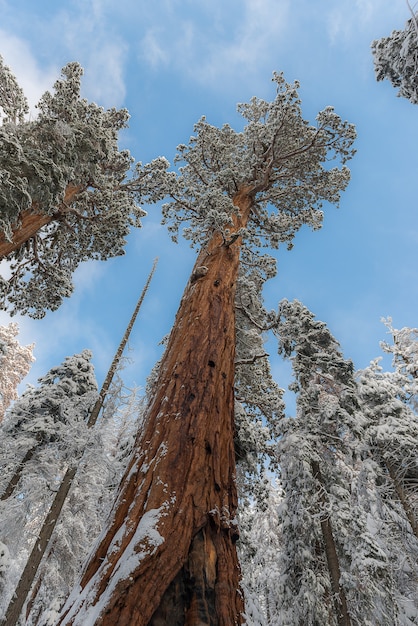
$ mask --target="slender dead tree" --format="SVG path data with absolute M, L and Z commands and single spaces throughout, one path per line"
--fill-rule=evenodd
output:
M 157 172 L 151 163 L 140 171 L 142 197 L 153 201 L 169 198 L 163 209 L 163 219 L 176 239 L 181 223 L 188 222 L 183 234 L 201 249 L 187 285 L 150 396 L 143 430 L 137 436 L 136 451 L 122 481 L 106 531 L 87 562 L 80 584 L 63 609 L 60 624 L 143 625 L 213 624 L 225 626 L 242 623 L 243 598 L 239 588 L 240 574 L 235 545 L 238 535 L 235 517 L 237 499 L 235 483 L 234 424 L 235 299 L 242 247 L 255 250 L 264 243 L 276 248 L 282 242 L 290 242 L 303 223 L 320 228 L 323 200 L 336 204 L 349 179 L 348 168 L 329 168 L 329 159 L 336 156 L 342 164 L 353 155 L 354 127 L 340 119 L 330 106 L 318 114 L 315 127 L 302 118 L 296 84 L 288 85 L 282 75 L 275 74 L 276 96 L 272 103 L 255 98 L 238 108 L 248 124 L 241 133 L 226 125 L 220 129 L 210 125 L 202 117 L 188 146 L 180 145 L 177 160 L 182 163 L 178 173 L 168 171 L 168 163 Z

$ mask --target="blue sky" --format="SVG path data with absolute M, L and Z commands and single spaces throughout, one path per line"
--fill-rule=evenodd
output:
M 389 82 L 375 82 L 370 42 L 404 26 L 409 14 L 405 0 L 177 0 L 70 0 L 54 3 L 42 0 L 0 0 L 0 53 L 16 75 L 33 107 L 43 92 L 51 88 L 63 65 L 76 59 L 84 67 L 83 96 L 106 107 L 127 107 L 131 113 L 130 127 L 121 137 L 121 147 L 128 148 L 136 159 L 145 162 L 162 154 L 172 162 L 177 144 L 187 143 L 196 121 L 204 114 L 211 124 L 241 124 L 234 107 L 254 96 L 273 99 L 272 71 L 284 71 L 287 81 L 299 80 L 304 117 L 313 121 L 318 111 L 331 104 L 342 117 L 355 124 L 358 130 L 357 153 L 351 162 L 352 182 L 343 196 L 340 208 L 326 207 L 323 229 L 314 233 L 306 229 L 297 235 L 293 251 L 278 251 L 278 276 L 265 288 L 266 307 L 275 309 L 280 298 L 299 299 L 330 326 L 346 354 L 360 368 L 380 354 L 379 343 L 386 331 L 379 318 L 392 315 L 394 327 L 418 326 L 418 269 L 416 260 L 418 239 L 417 181 L 418 107 L 398 97 Z M 37 360 L 25 382 L 32 382 L 70 354 L 92 348 L 97 375 L 101 383 L 156 255 L 161 260 L 130 342 L 132 363 L 125 371 L 126 385 L 141 385 L 161 352 L 160 340 L 169 332 L 196 254 L 184 240 L 175 246 L 161 225 L 159 206 L 149 207 L 142 229 L 130 235 L 124 258 L 86 264 L 77 271 L 75 293 L 60 309 L 41 320 L 13 318 L 21 327 L 20 343 L 36 342 L 35 355 Z M 276 357 L 272 368 L 280 385 L 287 385 L 287 370 Z M 0 312 L 0 324 L 7 324 L 10 318 Z M 274 345 L 269 343 L 268 350 L 274 356 Z

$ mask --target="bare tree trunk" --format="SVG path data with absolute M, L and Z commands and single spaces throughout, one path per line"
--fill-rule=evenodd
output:
M 96 422 L 100 411 L 103 405 L 105 398 L 109 391 L 110 386 L 119 364 L 124 350 L 129 339 L 129 337 L 148 289 L 157 265 L 158 259 L 157 257 L 154 261 L 153 265 L 140 297 L 138 301 L 120 344 L 115 354 L 111 365 L 104 381 L 97 400 L 90 415 L 88 422 L 89 427 L 93 426 Z
M 67 606 L 60 624 L 81 624 L 90 608 L 97 626 L 150 626 L 201 625 L 232 626 L 242 623 L 243 598 L 239 588 L 239 566 L 235 546 L 238 536 L 235 519 L 237 500 L 235 480 L 234 426 L 235 289 L 239 266 L 240 237 L 232 237 L 230 245 L 216 233 L 208 246 L 200 253 L 182 299 L 160 368 L 154 396 L 149 404 L 143 433 L 139 433 L 134 456 L 123 479 L 106 534 L 90 559 L 81 581 L 82 592 L 73 605 Z M 245 188 L 233 199 L 240 212 L 231 231 L 235 231 L 246 224 L 252 205 L 252 197 Z
M 5 626 L 15 626 L 25 603 L 37 573 L 39 566 L 48 546 L 51 537 L 57 523 L 66 499 L 73 482 L 77 469 L 78 464 L 75 459 L 72 466 L 68 468 L 49 510 L 37 539 L 29 557 L 5 616 Z M 156 259 L 123 337 L 104 382 L 87 424 L 88 428 L 94 426 L 96 422 L 126 344 L 156 268 L 157 260 Z M 34 597 L 32 594 L 31 600 L 33 604 Z
M 325 515 L 321 515 L 320 521 L 326 556 L 330 577 L 331 587 L 337 619 L 338 626 L 351 626 L 351 621 L 348 610 L 347 602 L 344 590 L 340 583 L 341 574 L 338 556 L 330 519 Z M 323 481 L 318 461 L 311 461 L 313 475 L 318 481 L 321 487 L 320 498 L 321 504 L 326 505 L 327 502 L 323 486 Z
M 60 214 L 60 209 L 71 203 L 82 188 L 81 184 L 77 186 L 70 183 L 66 189 L 63 201 L 54 214 L 45 214 L 34 204 L 31 210 L 22 212 L 20 216 L 20 224 L 13 232 L 12 241 L 10 242 L 5 239 L 4 234 L 0 235 L 0 259 L 6 257 L 10 254 L 15 251 L 38 232 L 45 225 L 59 218 Z

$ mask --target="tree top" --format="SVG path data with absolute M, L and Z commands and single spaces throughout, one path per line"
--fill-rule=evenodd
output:
M 145 166 L 138 165 L 138 177 L 142 182 L 142 192 L 148 201 L 167 200 L 163 207 L 163 220 L 176 241 L 181 226 L 183 235 L 195 245 L 203 245 L 215 230 L 222 232 L 227 240 L 233 214 L 238 211 L 233 201 L 237 194 L 244 192 L 253 199 L 252 210 L 247 230 L 241 233 L 247 245 L 258 247 L 266 245 L 277 248 L 281 242 L 290 243 L 296 231 L 305 223 L 316 229 L 320 227 L 323 215 L 321 210 L 324 202 L 338 204 L 341 191 L 345 189 L 349 181 L 349 171 L 345 164 L 354 154 L 353 145 L 356 133 L 353 125 L 341 120 L 332 107 L 327 107 L 317 115 L 315 124 L 311 125 L 302 116 L 297 82 L 288 85 L 282 74 L 276 73 L 272 77 L 276 88 L 275 98 L 270 102 L 254 97 L 248 103 L 238 104 L 238 111 L 247 123 L 241 132 L 226 124 L 220 128 L 210 125 L 204 116 L 198 121 L 188 144 L 179 144 L 175 162 L 178 171 L 170 171 L 168 161 L 160 158 Z M 335 167 L 328 166 L 331 159 L 337 162 Z

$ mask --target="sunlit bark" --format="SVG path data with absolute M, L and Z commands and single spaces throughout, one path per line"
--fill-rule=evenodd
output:
M 184 624 L 195 626 L 202 624 L 229 626 L 242 623 L 243 600 L 239 587 L 239 568 L 235 545 L 238 534 L 235 519 L 237 500 L 235 481 L 234 426 L 235 290 L 239 266 L 241 238 L 232 236 L 228 243 L 217 233 L 199 255 L 190 280 L 185 290 L 160 368 L 154 395 L 148 408 L 144 431 L 138 436 L 136 452 L 123 480 L 106 534 L 92 556 L 81 581 L 81 598 L 66 608 L 61 624 L 79 624 L 78 618 L 99 601 L 102 607 L 95 623 L 103 625 L 154 626 Z M 240 211 L 230 234 L 246 224 L 252 205 L 250 190 L 244 189 L 233 198 Z M 146 520 L 153 521 L 152 528 L 146 526 Z
M 34 204 L 32 211 L 23 211 L 20 216 L 20 223 L 13 232 L 12 241 L 10 242 L 5 239 L 4 234 L 0 234 L 0 259 L 7 256 L 18 249 L 31 238 L 44 226 L 60 218 L 62 208 L 71 203 L 82 188 L 82 186 L 77 186 L 70 183 L 66 189 L 63 201 L 61 205 L 54 214 L 46 214 L 40 211 L 40 208 Z

